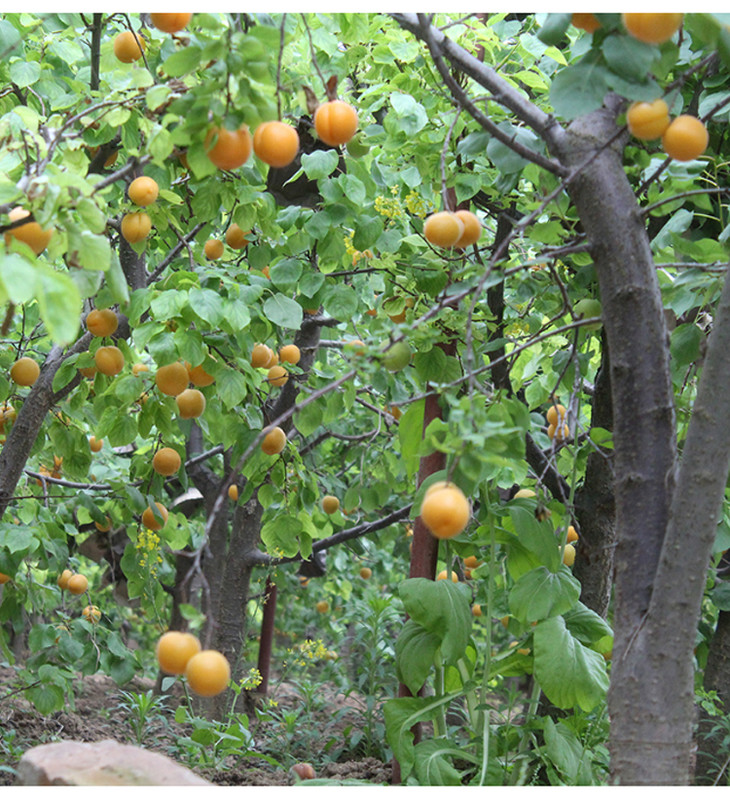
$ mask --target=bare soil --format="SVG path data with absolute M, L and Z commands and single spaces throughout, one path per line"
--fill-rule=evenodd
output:
M 21 692 L 15 692 L 15 671 L 0 664 L 0 786 L 15 784 L 15 775 L 4 767 L 16 768 L 25 750 L 40 744 L 63 740 L 90 742 L 113 739 L 121 743 L 137 744 L 129 713 L 120 707 L 120 689 L 109 677 L 98 675 L 77 678 L 73 706 L 48 716 L 40 715 Z M 277 768 L 260 759 L 233 755 L 227 758 L 224 767 L 215 769 L 189 765 L 198 775 L 217 785 L 226 786 L 284 786 L 294 784 L 288 766 L 305 759 L 293 753 L 287 767 Z M 318 779 L 332 779 L 336 784 L 356 781 L 384 785 L 391 783 L 391 766 L 372 757 L 332 761 L 325 756 L 316 767 Z M 362 716 L 353 697 L 346 698 L 330 689 L 322 688 L 322 712 L 319 732 L 331 743 L 348 728 L 359 727 Z M 177 683 L 168 693 L 168 705 L 163 715 L 154 717 L 142 743 L 144 747 L 178 758 L 172 748 L 178 739 L 190 734 L 190 726 L 174 722 L 174 710 L 182 696 Z M 300 700 L 292 687 L 282 683 L 273 698 L 282 709 L 295 709 Z M 153 687 L 153 681 L 136 679 L 123 690 L 144 692 Z M 257 727 L 262 728 L 252 715 L 250 732 L 259 743 Z

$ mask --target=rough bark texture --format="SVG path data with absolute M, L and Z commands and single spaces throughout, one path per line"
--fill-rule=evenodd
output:
M 575 492 L 575 506 L 579 527 L 580 538 L 577 545 L 577 554 L 574 573 L 581 583 L 581 601 L 605 619 L 608 613 L 613 579 L 613 561 L 615 545 L 615 502 L 613 486 L 613 470 L 610 453 L 605 456 L 597 451 L 588 455 L 584 482 Z M 592 406 L 591 426 L 612 430 L 613 424 L 608 350 L 603 336 L 602 361 L 596 377 Z
M 668 339 L 658 284 L 646 230 L 622 163 L 623 140 L 619 137 L 610 148 L 604 146 L 616 133 L 615 116 L 619 103 L 579 118 L 568 128 L 566 141 L 557 144 L 563 163 L 573 168 L 595 155 L 568 187 L 587 235 L 598 275 L 606 336 L 611 359 L 610 374 L 614 414 L 614 464 L 617 531 L 613 666 L 609 696 L 611 766 L 614 783 L 633 785 L 685 784 L 688 779 L 688 740 L 678 734 L 689 722 L 682 698 L 687 690 L 675 672 L 678 663 L 691 667 L 691 652 L 671 652 L 659 643 L 643 643 L 642 626 L 652 598 L 652 587 L 669 519 L 675 468 L 675 439 L 673 395 L 670 379 Z

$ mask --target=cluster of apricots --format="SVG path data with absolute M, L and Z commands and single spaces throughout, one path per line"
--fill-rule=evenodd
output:
M 35 220 L 30 222 L 19 225 L 9 229 L 5 233 L 4 237 L 6 245 L 9 245 L 13 239 L 24 243 L 30 247 L 36 255 L 42 253 L 48 245 L 53 234 L 54 228 L 44 229 Z M 31 212 L 19 206 L 12 209 L 8 214 L 9 219 L 11 223 L 17 222 L 25 218 L 30 216 Z
M 238 224 L 232 223 L 226 231 L 225 240 L 227 245 L 234 250 L 241 250 L 249 244 L 250 231 L 244 232 Z M 211 260 L 216 260 L 222 257 L 224 252 L 224 245 L 222 241 L 216 238 L 212 238 L 207 240 L 204 246 L 205 257 Z
M 147 238 L 151 230 L 151 220 L 148 214 L 142 211 L 126 213 L 121 219 L 121 233 L 125 240 L 131 244 L 140 242 Z M 159 186 L 151 177 L 141 176 L 132 181 L 128 188 L 128 196 L 131 202 L 140 207 L 145 207 L 155 202 L 159 193 Z
M 288 381 L 289 373 L 281 363 L 286 363 L 292 365 L 298 364 L 301 358 L 300 348 L 294 344 L 288 344 L 280 347 L 278 353 L 263 343 L 256 343 L 253 348 L 250 359 L 251 367 L 267 369 L 267 380 L 272 386 L 281 387 Z
M 160 637 L 156 646 L 156 657 L 160 668 L 164 673 L 172 675 L 184 675 L 191 690 L 199 696 L 210 697 L 220 694 L 227 688 L 230 678 L 230 664 L 224 655 L 215 650 L 203 650 L 199 641 L 193 634 L 170 630 Z
M 674 120 L 670 120 L 668 105 L 663 99 L 659 98 L 651 102 L 642 101 L 632 104 L 627 113 L 627 125 L 631 134 L 638 139 L 648 141 L 661 138 L 664 152 L 676 161 L 688 161 L 698 158 L 706 150 L 709 140 L 708 132 L 703 122 L 694 116 L 685 114 L 677 116 Z
M 482 228 L 479 218 L 473 213 L 467 210 L 458 210 L 454 212 L 444 211 L 435 213 L 426 218 L 423 229 L 423 236 L 429 243 L 437 247 L 446 248 L 463 249 L 476 243 L 481 236 Z
M 546 413 L 546 419 L 548 426 L 547 433 L 549 438 L 557 443 L 569 439 L 570 435 L 569 427 L 566 421 L 567 417 L 567 412 L 564 406 L 558 403 L 553 403 Z

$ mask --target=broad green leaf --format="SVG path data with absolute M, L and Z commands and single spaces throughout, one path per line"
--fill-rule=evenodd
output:
M 247 392 L 247 386 L 243 375 L 234 369 L 226 368 L 217 374 L 216 380 L 216 384 L 218 396 L 225 407 L 229 409 L 239 405 L 246 396 Z
M 517 538 L 524 549 L 533 553 L 540 563 L 552 571 L 556 571 L 560 563 L 558 544 L 551 525 L 547 521 L 539 522 L 532 511 L 514 504 L 510 510 L 510 515 Z
M 295 287 L 303 271 L 303 264 L 301 260 L 297 259 L 286 259 L 270 267 L 270 271 L 271 281 L 278 289 L 284 292 L 292 291 Z
M 670 339 L 670 350 L 672 356 L 680 366 L 690 364 L 698 359 L 700 352 L 700 347 L 703 336 L 702 332 L 696 324 L 692 323 L 679 324 L 672 332 Z
M 550 702 L 563 709 L 578 707 L 588 712 L 605 700 L 609 682 L 604 658 L 596 652 L 583 646 L 568 630 L 562 617 L 558 616 L 539 623 L 533 630 L 534 675 Z
M 46 716 L 62 709 L 65 705 L 64 689 L 54 684 L 43 683 L 37 686 L 32 687 L 25 692 L 26 697 L 34 706 L 39 713 Z
M 606 68 L 596 62 L 595 58 L 586 57 L 580 62 L 557 72 L 550 88 L 550 100 L 558 116 L 566 120 L 570 120 L 594 110 L 600 107 L 608 90 L 607 73 Z
M 217 292 L 207 289 L 191 289 L 189 293 L 188 302 L 190 307 L 195 313 L 199 317 L 213 327 L 217 327 L 223 316 L 223 308 L 221 296 Z
M 539 566 L 524 574 L 517 579 L 509 595 L 510 612 L 522 623 L 529 623 L 565 613 L 575 605 L 580 595 L 580 583 L 564 565 L 559 571 L 554 573 L 544 566 Z
M 37 273 L 35 265 L 20 254 L 6 253 L 3 257 L 0 275 L 0 282 L 4 287 L 7 298 L 18 304 L 25 303 L 35 296 L 37 285 Z
M 30 86 L 38 80 L 41 74 L 41 67 L 38 62 L 30 61 L 15 61 L 10 65 L 9 72 L 11 80 L 19 87 L 22 88 Z
M 317 150 L 310 154 L 303 153 L 301 157 L 302 168 L 309 179 L 318 179 L 325 178 L 331 174 L 337 166 L 339 157 L 335 150 Z
M 355 233 L 353 237 L 353 246 L 358 250 L 363 251 L 374 246 L 383 230 L 384 225 L 382 217 L 362 215 L 357 219 Z
M 586 749 L 567 725 L 563 722 L 554 723 L 550 717 L 545 717 L 543 729 L 547 755 L 561 773 L 565 781 L 570 785 L 575 785 L 581 768 L 581 764 L 586 756 Z
M 444 661 L 448 664 L 455 664 L 457 660 L 463 656 L 469 640 L 473 621 L 468 589 L 461 583 L 455 583 L 448 581 L 434 581 L 423 578 L 406 579 L 398 585 L 398 591 L 408 615 L 425 629 L 442 639 L 441 650 Z
M 601 48 L 608 67 L 616 74 L 628 80 L 640 82 L 644 81 L 657 54 L 656 48 L 623 33 L 609 35 L 604 39 Z
M 565 623 L 572 635 L 585 645 L 593 646 L 606 637 L 613 638 L 613 632 L 608 623 L 595 612 L 586 606 L 579 600 L 572 609 L 562 614 Z
M 264 314 L 269 321 L 275 325 L 288 329 L 297 330 L 301 326 L 303 315 L 301 306 L 295 301 L 280 293 L 278 293 L 266 299 L 263 308 Z
M 402 131 L 409 136 L 413 136 L 423 129 L 428 122 L 428 116 L 424 107 L 409 94 L 395 92 L 390 95 L 390 100 L 392 111 L 388 116 L 389 121 Z
M 343 284 L 334 284 L 328 288 L 323 297 L 323 301 L 326 311 L 334 318 L 341 321 L 346 321 L 351 319 L 355 314 L 359 304 L 357 293 L 353 288 Z
M 425 402 L 422 400 L 416 403 L 409 405 L 399 421 L 398 430 L 398 438 L 401 455 L 409 475 L 413 475 L 418 468 L 419 460 L 418 454 L 422 438 Z
M 568 13 L 549 13 L 537 34 L 539 39 L 544 43 L 548 45 L 556 45 L 562 40 L 571 22 L 572 14 Z
M 460 786 L 462 782 L 462 773 L 455 769 L 452 761 L 455 757 L 461 762 L 477 763 L 477 759 L 471 753 L 457 747 L 455 742 L 441 738 L 420 741 L 415 747 L 415 772 L 420 784 L 424 786 Z
M 395 647 L 396 657 L 396 668 L 398 679 L 407 686 L 413 695 L 417 695 L 419 691 L 426 681 L 433 667 L 434 658 L 441 642 L 440 636 L 426 630 L 414 620 L 410 619 L 404 625 L 396 641 Z
M 78 290 L 71 278 L 67 275 L 38 264 L 38 274 L 40 281 L 38 300 L 42 318 L 52 339 L 59 344 L 68 344 L 74 340 L 79 330 L 82 307 L 82 300 Z
M 169 77 L 179 77 L 191 71 L 200 66 L 201 52 L 201 48 L 196 45 L 191 45 L 175 52 L 164 61 L 162 65 L 162 69 Z
M 302 531 L 302 523 L 297 517 L 286 514 L 280 514 L 271 518 L 264 523 L 261 530 L 261 538 L 269 554 L 280 554 L 285 557 L 293 557 L 299 552 L 299 537 Z
M 295 415 L 295 425 L 298 432 L 305 438 L 310 436 L 321 425 L 323 415 L 321 405 L 317 402 L 309 404 Z

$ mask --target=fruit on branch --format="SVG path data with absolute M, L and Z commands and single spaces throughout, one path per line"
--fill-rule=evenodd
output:
M 175 449 L 168 447 L 163 447 L 156 452 L 152 460 L 153 469 L 159 474 L 166 477 L 177 473 L 181 465 L 181 457 Z
M 250 361 L 251 365 L 255 368 L 262 367 L 266 368 L 271 366 L 273 354 L 273 350 L 264 344 L 258 343 L 253 346 Z
M 464 558 L 464 566 L 469 569 L 474 569 L 478 567 L 481 563 L 475 555 L 471 555 Z
M 0 573 L 0 585 L 2 585 L 10 581 L 11 577 L 8 575 L 1 572 Z
M 449 578 L 449 574 L 446 569 L 444 569 L 438 573 L 436 577 L 436 581 L 441 581 L 445 580 Z M 450 578 L 453 583 L 458 583 L 459 579 L 457 574 L 455 571 L 451 571 Z
M 477 603 L 473 604 L 471 609 L 472 613 L 472 615 L 476 617 L 480 617 L 483 615 L 481 605 Z
M 97 370 L 101 373 L 108 376 L 114 376 L 121 372 L 125 364 L 124 355 L 118 347 L 114 346 L 102 346 L 95 352 L 94 359 Z
M 209 159 L 219 170 L 233 170 L 243 165 L 251 155 L 252 147 L 252 139 L 247 125 L 243 125 L 233 131 L 223 127 L 215 126 L 208 131 L 205 141 L 205 147 Z
M 578 534 L 575 528 L 570 524 L 567 531 L 567 537 L 566 542 L 569 544 L 576 542 L 579 538 Z
M 594 13 L 573 13 L 571 21 L 574 26 L 591 34 L 593 33 L 601 27 L 601 23 Z
M 455 213 L 448 211 L 441 211 L 433 214 L 426 218 L 423 228 L 423 235 L 428 242 L 436 247 L 447 248 L 453 248 L 464 234 L 464 223 Z
M 321 600 L 316 603 L 316 610 L 321 614 L 327 613 L 329 611 L 330 607 L 329 603 L 325 600 Z
M 660 44 L 670 39 L 679 28 L 683 20 L 683 13 L 622 13 L 622 19 L 624 26 L 629 34 L 640 41 L 650 44 Z
M 228 487 L 228 491 L 227 491 L 229 499 L 234 502 L 237 502 L 239 496 L 239 492 L 238 488 L 234 483 Z
M 570 543 L 566 543 L 563 552 L 563 556 L 562 560 L 565 565 L 569 567 L 573 566 L 575 561 L 576 553 L 575 547 Z
M 155 653 L 160 669 L 165 673 L 173 675 L 183 674 L 189 661 L 193 656 L 201 651 L 200 641 L 193 634 L 171 630 L 164 633 L 157 642 Z
M 186 419 L 191 419 L 200 417 L 205 410 L 206 405 L 206 401 L 205 397 L 200 390 L 190 388 L 186 389 L 175 398 L 179 413 L 181 418 Z
M 68 578 L 66 588 L 72 595 L 81 595 L 87 591 L 88 587 L 88 579 L 82 574 L 74 574 Z
M 103 448 L 103 439 L 94 437 L 96 436 L 91 436 L 89 439 L 89 447 L 92 452 L 97 453 Z
M 204 251 L 206 258 L 213 260 L 217 260 L 223 255 L 224 249 L 224 245 L 220 240 L 214 239 L 208 239 L 204 246 Z
M 556 442 L 561 442 L 570 438 L 570 431 L 568 425 L 564 423 L 561 425 L 550 423 L 547 432 L 549 438 Z
M 300 361 L 301 355 L 300 349 L 294 344 L 289 344 L 281 347 L 279 350 L 279 361 L 295 365 Z
M 348 143 L 357 131 L 358 123 L 358 116 L 356 110 L 348 104 L 340 100 L 332 100 L 319 105 L 314 116 L 314 124 L 317 135 L 326 145 L 337 146 Z
M 147 176 L 141 176 L 134 179 L 130 184 L 128 188 L 128 195 L 130 200 L 138 206 L 149 206 L 157 200 L 159 193 L 159 186 L 155 180 Z
M 577 302 L 573 308 L 575 315 L 579 318 L 601 317 L 602 313 L 602 304 L 596 299 L 586 298 Z M 599 330 L 602 326 L 601 321 L 589 324 L 583 327 L 586 331 L 592 331 Z
M 225 236 L 226 242 L 232 249 L 241 250 L 249 243 L 247 236 L 251 233 L 250 231 L 244 232 L 237 223 L 233 223 L 227 230 Z
M 210 697 L 217 695 L 224 691 L 228 685 L 230 678 L 230 665 L 225 656 L 216 650 L 203 650 L 192 656 L 187 663 L 184 674 L 191 690 L 199 696 Z
M 482 227 L 479 218 L 473 213 L 467 210 L 457 210 L 454 214 L 464 225 L 463 233 L 453 246 L 454 248 L 463 249 L 476 243 L 480 238 L 482 231 Z
M 134 212 L 123 215 L 121 222 L 121 234 L 128 243 L 133 244 L 142 241 L 148 236 L 151 230 L 151 219 L 147 213 L 143 212 Z
M 369 566 L 364 566 L 359 569 L 359 574 L 361 578 L 367 580 L 371 578 L 372 574 L 372 570 Z
M 123 31 L 116 36 L 114 40 L 113 47 L 114 53 L 118 60 L 124 63 L 132 63 L 141 58 L 146 46 L 144 39 L 131 31 Z
M 176 33 L 184 29 L 188 24 L 192 17 L 192 13 L 188 12 L 179 12 L 175 13 L 150 13 L 150 18 L 152 23 L 157 29 L 167 33 Z
M 100 532 L 107 532 L 111 530 L 112 523 L 110 517 L 107 515 L 104 523 L 95 522 L 96 529 Z
M 566 409 L 562 404 L 555 404 L 549 408 L 546 414 L 546 419 L 548 424 L 557 425 L 559 420 L 565 423 Z
M 439 539 L 449 539 L 458 535 L 465 529 L 471 516 L 471 506 L 461 488 L 449 482 L 446 486 L 435 488 L 425 494 L 421 505 L 420 516 L 423 522 L 432 534 Z
M 386 350 L 383 357 L 383 364 L 386 369 L 391 372 L 396 372 L 402 369 L 408 365 L 411 359 L 412 353 L 410 346 L 406 341 L 402 340 L 395 343 Z
M 73 577 L 73 572 L 69 569 L 65 569 L 58 578 L 57 584 L 60 589 L 65 590 L 68 588 L 68 582 L 72 575 Z
M 26 244 L 38 255 L 47 247 L 54 232 L 54 228 L 46 229 L 42 229 L 39 223 L 33 221 L 13 228 L 5 232 L 5 241 L 8 246 L 13 238 Z M 19 206 L 11 210 L 7 215 L 12 223 L 30 216 L 30 212 Z
M 163 394 L 176 397 L 186 389 L 189 383 L 189 375 L 187 370 L 182 362 L 177 362 L 159 367 L 155 375 L 155 383 L 158 388 Z
M 13 364 L 10 370 L 10 377 L 15 383 L 21 386 L 32 386 L 38 378 L 40 374 L 40 368 L 37 362 L 29 357 L 22 357 Z
M 215 377 L 208 373 L 202 366 L 202 364 L 192 368 L 186 361 L 185 366 L 187 370 L 190 382 L 199 387 L 209 386 L 215 382 Z
M 94 309 L 89 312 L 85 322 L 87 330 L 94 336 L 99 337 L 104 337 L 109 336 L 117 330 L 118 326 L 118 318 L 115 312 L 110 309 Z
M 294 127 L 286 123 L 278 121 L 271 121 L 260 124 L 255 130 L 253 140 L 253 149 L 257 157 L 270 166 L 282 168 L 290 164 L 295 158 L 299 149 L 299 135 Z
M 697 158 L 705 152 L 709 142 L 709 136 L 705 125 L 698 119 L 690 115 L 680 115 L 673 120 L 664 132 L 662 139 L 662 145 L 666 154 L 677 161 L 689 161 Z
M 670 123 L 669 111 L 666 103 L 663 99 L 659 98 L 651 102 L 641 101 L 633 103 L 627 111 L 627 124 L 629 132 L 638 139 L 647 141 L 657 139 L 663 135 Z
M 261 450 L 268 455 L 274 455 L 280 453 L 286 445 L 287 440 L 285 432 L 281 428 L 277 426 L 265 435 L 261 443 Z
M 159 502 L 155 502 L 157 509 L 162 520 L 157 520 L 151 507 L 149 506 L 145 509 L 142 515 L 142 523 L 144 527 L 153 531 L 159 531 L 165 526 L 168 520 L 169 513 L 165 506 Z
M 332 495 L 325 495 L 322 500 L 322 509 L 326 514 L 331 515 L 337 512 L 340 507 L 340 503 L 338 498 Z
M 277 364 L 271 367 L 268 372 L 267 377 L 268 382 L 273 386 L 280 387 L 284 385 L 288 381 L 289 375 L 288 371 L 282 366 Z
M 98 623 L 101 617 L 101 612 L 99 608 L 95 605 L 87 605 L 84 609 L 82 613 L 83 617 L 88 621 L 93 624 Z

